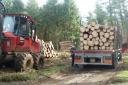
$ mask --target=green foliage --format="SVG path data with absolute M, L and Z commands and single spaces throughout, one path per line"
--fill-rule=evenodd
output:
M 47 41 L 53 41 L 54 44 L 56 48 L 59 48 L 58 43 L 59 41 L 68 40 L 75 41 L 73 42 L 78 43 L 79 39 L 79 21 L 78 9 L 76 8 L 74 0 L 64 0 L 64 2 L 62 3 L 58 3 L 58 0 L 48 0 L 46 4 L 44 6 L 40 7 L 38 7 L 38 5 L 35 0 L 28 0 L 28 1 L 27 5 L 25 5 L 20 1 L 22 0 L 4 0 L 5 7 L 6 7 L 9 13 L 13 13 L 26 12 L 30 15 L 38 22 L 37 25 L 38 30 L 37 33 L 39 38 L 44 40 Z
M 3 2 L 5 6 L 5 8 L 6 8 L 8 13 L 17 13 L 24 12 L 24 5 L 22 1 L 20 0 L 4 0 Z
M 96 19 L 99 24 L 105 24 L 106 15 L 105 10 L 104 12 L 101 5 L 97 3 L 96 6 L 95 12 L 96 16 Z
M 74 3 L 74 0 L 64 0 L 64 3 L 59 4 L 57 1 L 58 0 L 48 0 L 47 4 L 41 9 L 42 20 L 41 21 L 42 25 L 42 29 L 43 35 L 42 35 L 44 40 L 47 41 L 52 40 L 56 45 L 56 47 L 58 47 L 57 45 L 59 41 L 66 40 L 71 40 L 76 42 L 78 41 L 79 29 L 79 17 L 77 13 L 78 13 L 77 9 Z
M 86 16 L 87 22 L 88 24 L 92 22 L 96 22 L 96 20 L 94 16 L 90 11 L 87 17 Z

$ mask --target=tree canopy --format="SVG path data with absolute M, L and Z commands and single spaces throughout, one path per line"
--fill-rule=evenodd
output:
M 59 3 L 59 0 L 47 0 L 47 3 L 41 7 L 39 7 L 35 0 L 28 0 L 27 4 L 22 4 L 24 3 L 20 0 L 4 0 L 4 2 L 5 6 L 8 11 L 8 13 L 14 13 L 25 12 L 32 16 L 38 23 L 37 22 L 38 33 L 37 33 L 39 38 L 44 40 L 45 41 L 53 41 L 53 42 L 57 49 L 58 47 L 59 49 L 58 43 L 61 41 L 66 40 L 70 40 L 75 42 L 78 43 L 79 39 L 79 17 L 78 10 L 75 4 L 74 0 L 65 0 L 61 3 Z

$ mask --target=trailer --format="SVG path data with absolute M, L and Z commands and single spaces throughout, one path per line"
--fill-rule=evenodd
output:
M 96 49 L 98 50 L 94 49 L 93 50 L 91 49 L 83 49 L 77 50 L 74 48 L 71 49 L 72 67 L 73 66 L 77 66 L 92 65 L 100 65 L 111 66 L 112 68 L 116 68 L 118 64 L 118 62 L 122 60 L 122 38 L 121 34 L 122 35 L 119 28 L 115 27 L 114 30 L 114 37 L 113 44 L 114 42 L 113 47 L 113 49 Z
M 116 68 L 118 64 L 118 60 L 119 62 L 122 58 L 121 59 L 122 56 L 120 55 L 122 55 L 120 50 L 102 50 L 92 51 L 86 50 L 88 51 L 80 50 L 72 50 L 72 56 L 71 54 L 72 60 L 72 66 L 81 65 L 108 65 L 113 67 L 111 68 Z

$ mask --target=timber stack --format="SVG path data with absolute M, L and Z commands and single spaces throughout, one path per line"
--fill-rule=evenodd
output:
M 42 39 L 42 43 L 41 41 L 42 45 L 41 48 L 42 46 L 41 50 L 42 48 L 42 52 L 44 56 L 44 57 L 49 58 L 55 58 L 59 57 L 60 54 L 56 51 L 55 52 L 54 46 L 52 42 L 53 41 L 44 42 Z
M 69 50 L 73 47 L 75 47 L 72 41 L 62 41 L 60 42 L 59 43 L 61 52 L 62 51 L 71 51 Z
M 114 46 L 115 31 L 114 27 L 105 25 L 101 25 L 97 24 L 94 22 L 92 22 L 92 23 L 85 26 L 81 26 L 80 29 L 80 49 L 83 50 L 112 50 Z

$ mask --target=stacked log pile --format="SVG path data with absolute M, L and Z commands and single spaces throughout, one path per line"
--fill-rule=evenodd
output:
M 114 27 L 104 25 L 100 25 L 93 22 L 92 23 L 85 26 L 81 26 L 80 29 L 80 49 L 83 50 L 112 50 L 114 45 L 114 41 L 115 37 L 114 38 L 115 33 L 114 32 Z
M 59 42 L 60 46 L 60 50 L 63 51 L 70 51 L 71 48 L 74 47 L 74 43 L 73 45 L 72 41 L 61 41 L 63 42 Z
M 59 57 L 60 54 L 56 51 L 55 51 L 52 41 L 46 42 L 45 43 L 42 39 L 42 47 L 41 45 L 42 49 L 42 52 L 44 56 L 44 57 L 48 58 L 52 58 L 52 57 L 54 58 L 57 57 L 55 58 Z

